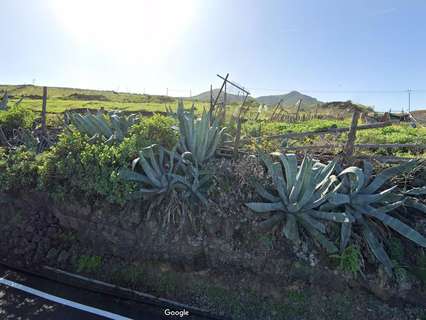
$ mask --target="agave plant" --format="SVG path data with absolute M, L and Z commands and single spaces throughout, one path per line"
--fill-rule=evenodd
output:
M 260 224 L 265 227 L 271 227 L 283 224 L 282 233 L 289 239 L 296 242 L 300 241 L 299 230 L 299 225 L 305 230 L 330 253 L 338 251 L 335 245 L 325 237 L 326 227 L 320 220 L 327 220 L 342 223 L 352 222 L 353 218 L 344 212 L 328 212 L 317 209 L 333 194 L 337 191 L 340 185 L 335 185 L 336 178 L 332 173 L 335 166 L 334 162 L 324 165 L 306 156 L 298 168 L 296 155 L 286 155 L 279 153 L 272 154 L 278 157 L 279 161 L 273 163 L 269 156 L 261 154 L 261 158 L 266 166 L 269 174 L 272 178 L 273 186 L 272 190 L 268 190 L 258 183 L 254 183 L 258 194 L 268 202 L 250 202 L 245 205 L 256 212 L 269 217 Z
M 136 115 L 124 116 L 117 112 L 113 112 L 106 115 L 102 113 L 95 114 L 87 113 L 85 116 L 78 113 L 72 113 L 68 114 L 68 118 L 77 130 L 91 137 L 93 140 L 100 137 L 108 143 L 119 142 L 123 141 L 128 132 L 130 127 L 137 122 L 138 119 Z
M 187 198 L 195 197 L 198 200 L 207 205 L 207 200 L 201 191 L 205 191 L 211 180 L 211 173 L 206 170 L 201 170 L 197 164 L 191 161 L 192 155 L 190 152 L 184 152 L 180 157 L 181 165 L 180 167 L 182 174 L 177 176 L 179 182 L 186 188 L 184 195 Z
M 8 102 L 9 104 L 9 96 L 7 92 L 8 91 L 6 91 L 0 101 L 0 111 L 5 111 L 9 109 Z M 16 101 L 14 105 L 14 107 L 18 107 L 22 101 L 23 101 L 24 97 L 22 97 Z
M 8 109 L 8 105 L 9 97 L 7 91 L 6 91 L 3 96 L 0 102 L 0 110 L 4 111 Z
M 202 165 L 215 154 L 216 149 L 221 141 L 223 132 L 224 132 L 225 128 L 221 129 L 217 121 L 212 121 L 210 114 L 204 111 L 200 119 L 197 119 L 195 113 L 195 108 L 192 108 L 190 112 L 186 112 L 184 109 L 183 102 L 180 100 L 177 110 L 177 115 L 179 123 L 180 138 L 178 148 L 181 153 L 190 152 L 194 158 L 194 162 L 198 165 Z
M 119 174 L 122 179 L 139 183 L 140 187 L 134 196 L 145 198 L 146 200 L 156 196 L 158 201 L 163 200 L 172 190 L 181 191 L 187 197 L 193 195 L 198 199 L 203 202 L 207 201 L 200 191 L 207 181 L 206 177 L 201 177 L 199 171 L 189 163 L 185 163 L 184 159 L 176 153 L 176 148 L 171 151 L 167 151 L 163 147 L 156 145 L 151 145 L 140 152 L 139 157 L 132 161 L 132 170 L 126 169 L 120 170 Z M 141 167 L 143 172 L 139 174 L 136 170 L 138 163 Z
M 358 225 L 365 241 L 373 254 L 384 267 L 387 272 L 391 274 L 393 267 L 391 260 L 385 250 L 382 242 L 379 226 L 381 224 L 394 230 L 403 236 L 421 246 L 426 248 L 426 239 L 421 234 L 390 214 L 394 210 L 399 207 L 405 205 L 416 207 L 426 212 L 424 205 L 419 203 L 411 196 L 426 192 L 424 188 L 414 189 L 410 191 L 402 193 L 397 191 L 396 186 L 383 190 L 383 185 L 396 175 L 412 170 L 417 165 L 417 161 L 410 161 L 404 164 L 386 169 L 373 178 L 372 174 L 373 169 L 370 163 L 364 161 L 364 168 L 350 167 L 340 172 L 339 176 L 341 180 L 342 186 L 340 190 L 330 196 L 327 203 L 320 208 L 323 210 L 335 210 L 341 207 L 350 218 L 348 222 L 343 223 L 341 228 L 340 245 L 341 251 L 346 247 L 351 237 L 353 224 Z

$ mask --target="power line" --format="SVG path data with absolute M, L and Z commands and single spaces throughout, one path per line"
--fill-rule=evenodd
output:
M 385 93 L 400 94 L 406 94 L 408 91 L 407 89 L 401 90 L 321 90 L 301 89 L 297 89 L 297 91 L 308 93 L 334 93 L 349 94 L 351 93 L 356 94 L 360 93 L 371 94 L 381 94 Z M 253 90 L 264 91 L 287 92 L 296 91 L 293 89 L 282 89 L 262 88 L 248 87 L 248 89 Z M 412 93 L 426 93 L 426 89 L 412 89 L 408 90 Z

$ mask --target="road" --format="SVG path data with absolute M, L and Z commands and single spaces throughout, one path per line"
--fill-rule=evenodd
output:
M 120 320 L 137 319 L 145 320 L 170 319 L 177 319 L 206 320 L 208 319 L 189 314 L 182 317 L 165 315 L 165 308 L 158 307 L 127 300 L 120 299 L 115 297 L 68 286 L 52 281 L 0 267 L 0 319 L 39 320 L 89 320 L 112 319 Z

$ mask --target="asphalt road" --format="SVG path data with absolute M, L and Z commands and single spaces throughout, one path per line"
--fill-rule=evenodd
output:
M 132 301 L 119 299 L 109 295 L 105 295 L 68 286 L 48 280 L 9 270 L 0 266 L 0 319 L 9 319 L 24 320 L 28 319 L 47 320 L 71 320 L 80 319 L 84 320 L 115 319 L 123 320 L 130 319 L 152 320 L 163 319 L 192 319 L 200 320 L 207 319 L 189 314 L 182 317 L 169 315 L 165 315 L 165 308 L 142 304 Z

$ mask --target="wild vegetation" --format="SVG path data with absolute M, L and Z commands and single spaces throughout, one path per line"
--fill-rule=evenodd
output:
M 60 122 L 62 127 L 56 129 L 52 144 L 42 149 L 34 148 L 40 141 L 36 134 L 39 124 L 34 112 L 28 109 L 23 102 L 16 104 L 3 98 L 0 110 L 0 125 L 6 135 L 0 150 L 0 191 L 2 195 L 14 196 L 25 190 L 35 190 L 48 194 L 53 200 L 83 199 L 92 205 L 107 202 L 122 209 L 130 203 L 141 202 L 156 211 L 165 225 L 173 224 L 174 205 L 184 208 L 189 220 L 213 203 L 214 196 L 227 188 L 216 177 L 220 169 L 217 151 L 224 141 L 235 138 L 235 122 L 231 119 L 219 119 L 201 108 L 188 109 L 181 101 L 175 113 L 168 115 L 157 114 L 150 117 L 105 111 L 81 114 L 69 112 Z M 250 209 L 247 218 L 266 235 L 283 237 L 299 248 L 306 243 L 314 243 L 326 257 L 336 260 L 338 268 L 354 276 L 377 268 L 385 270 L 390 278 L 396 281 L 403 271 L 424 281 L 425 276 L 424 254 L 412 259 L 405 257 L 405 248 L 414 248 L 420 252 L 426 248 L 425 230 L 419 228 L 419 217 L 426 213 L 425 196 L 426 195 L 424 163 L 419 160 L 409 161 L 401 165 L 388 167 L 373 166 L 370 162 L 343 164 L 337 160 L 325 161 L 308 155 L 300 156 L 282 153 L 280 148 L 290 142 L 281 140 L 275 144 L 253 143 L 252 138 L 286 132 L 299 132 L 324 128 L 348 126 L 349 121 L 313 120 L 291 124 L 275 122 L 249 120 L 244 123 L 243 134 L 248 143 L 244 148 L 262 172 L 243 178 L 250 182 L 243 189 L 245 206 Z M 387 141 L 425 143 L 425 129 L 400 125 L 359 133 L 358 142 Z M 102 263 L 101 257 L 84 255 L 75 263 L 80 271 L 97 271 Z M 14 130 L 26 129 L 34 139 L 15 139 Z M 314 143 L 321 138 L 306 138 L 302 143 Z M 344 139 L 342 135 L 334 140 Z

